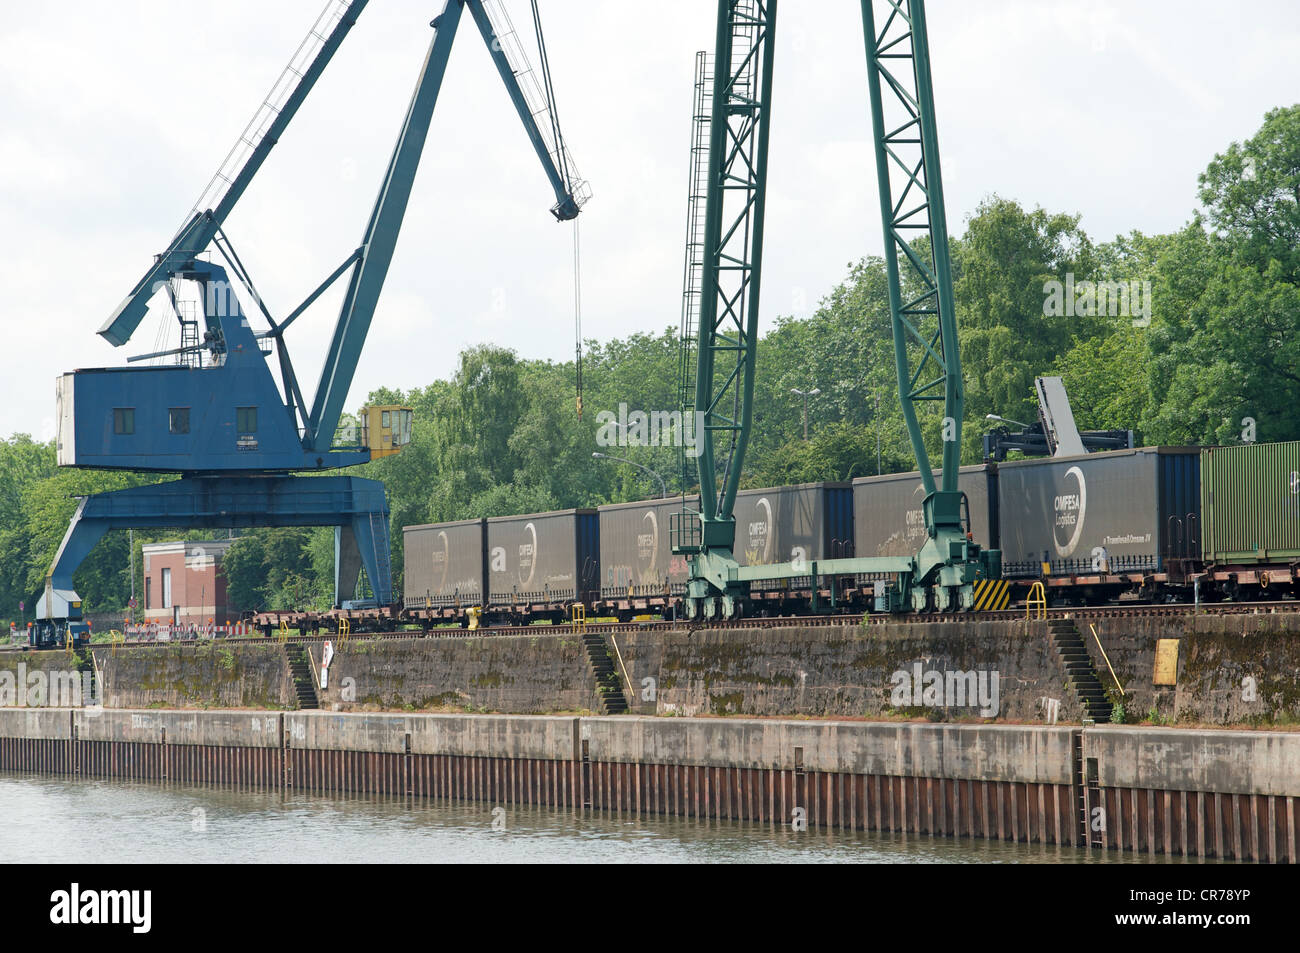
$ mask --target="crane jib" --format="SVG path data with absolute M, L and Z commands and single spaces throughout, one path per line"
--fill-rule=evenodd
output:
M 272 89 L 216 173 L 168 247 L 98 333 L 117 347 L 128 342 L 148 310 L 148 301 L 162 283 L 209 246 L 223 220 L 235 206 L 369 0 L 330 0 Z M 299 77 L 295 83 L 286 81 L 290 75 Z

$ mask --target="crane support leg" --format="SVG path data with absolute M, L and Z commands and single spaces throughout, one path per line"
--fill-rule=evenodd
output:
M 970 608 L 974 581 L 1001 573 L 999 553 L 984 550 L 970 538 L 963 497 L 958 488 L 964 398 L 925 15 L 924 0 L 861 0 L 877 177 L 900 403 L 924 490 L 923 513 L 928 537 L 917 557 L 911 592 L 904 597 L 914 610 Z M 941 478 L 936 485 L 918 411 L 942 406 L 939 428 L 942 446 Z
M 335 526 L 335 604 L 347 608 L 359 604 L 356 600 L 356 591 L 360 568 L 364 568 L 368 580 L 392 578 L 389 563 L 390 544 L 387 513 L 382 514 L 382 519 L 373 512 L 355 514 L 350 523 Z M 384 606 L 391 598 L 377 599 L 379 588 L 372 581 L 371 588 L 376 595 L 374 602 Z
M 334 585 L 336 606 L 354 600 L 356 593 L 356 586 L 362 564 L 361 552 L 362 548 L 358 541 L 356 531 L 353 526 L 335 526 L 335 570 Z
M 302 478 L 287 476 L 210 477 L 192 476 L 168 482 L 97 494 L 83 498 L 55 559 L 38 610 L 38 619 L 80 619 L 80 601 L 71 582 L 75 571 L 105 533 L 114 529 L 220 529 L 288 526 L 344 526 L 351 536 L 355 562 L 365 568 L 378 604 L 392 601 L 388 529 L 389 510 L 383 484 L 375 480 L 339 476 Z
M 922 507 L 927 537 L 916 556 L 819 560 L 810 569 L 803 561 L 740 567 L 734 551 L 734 503 L 751 426 L 763 221 L 774 0 L 719 0 L 704 227 L 700 247 L 699 337 L 693 409 L 703 412 L 698 527 L 685 507 L 674 532 L 674 552 L 688 556 L 687 618 L 731 617 L 742 611 L 753 580 L 811 578 L 814 593 L 823 579 L 835 590 L 835 575 L 871 574 L 892 577 L 875 587 L 875 608 L 885 611 L 955 611 L 975 608 L 975 584 L 1000 575 L 1000 552 L 984 549 L 971 537 L 968 502 L 958 488 L 963 392 L 923 0 L 861 0 L 873 132 L 899 398 L 924 490 Z M 942 443 L 942 468 L 936 481 L 922 425 L 937 423 Z M 688 258 L 686 296 L 694 287 Z M 697 242 L 694 217 L 687 247 Z
M 679 537 L 674 550 L 689 556 L 690 576 L 687 586 L 688 617 L 734 616 L 749 590 L 734 580 L 735 504 L 751 429 L 758 323 L 772 77 L 775 41 L 776 0 L 718 0 L 700 280 L 698 339 L 693 406 L 703 423 L 701 452 L 696 461 L 700 480 L 700 510 L 692 541 Z

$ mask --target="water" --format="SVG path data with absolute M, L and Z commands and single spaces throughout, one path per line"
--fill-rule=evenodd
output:
M 773 863 L 1033 863 L 1162 862 L 1167 858 L 1083 851 L 1074 848 L 868 832 L 772 830 L 768 825 L 674 818 L 595 814 L 579 817 L 566 811 L 527 807 L 494 807 L 484 802 L 451 802 L 234 791 L 160 783 L 57 778 L 0 773 L 0 856 L 9 862 L 118 863 L 148 862 L 217 863 L 295 862 L 300 863 L 394 862 L 515 863 Z

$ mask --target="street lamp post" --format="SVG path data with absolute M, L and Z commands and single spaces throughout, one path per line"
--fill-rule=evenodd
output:
M 667 498 L 666 484 L 663 478 L 655 471 L 645 466 L 628 459 L 599 452 L 593 452 L 592 457 L 598 459 L 605 459 L 625 463 L 650 474 L 659 482 L 661 489 L 661 498 Z
M 815 387 L 808 391 L 804 391 L 798 388 L 791 388 L 791 392 L 803 398 L 803 438 L 806 443 L 808 437 L 808 398 L 814 396 L 821 394 L 820 388 Z

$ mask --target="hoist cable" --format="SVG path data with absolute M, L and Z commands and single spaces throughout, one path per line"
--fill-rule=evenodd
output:
M 578 219 L 573 220 L 574 270 L 575 339 L 576 395 L 576 407 L 578 420 L 582 420 L 583 360 L 581 313 L 581 279 L 580 240 Z
M 559 124 L 549 66 L 537 0 L 532 0 L 531 5 L 543 83 L 543 89 L 555 144 L 556 152 L 555 160 L 571 195 L 574 187 L 567 164 L 567 152 L 565 148 Z

